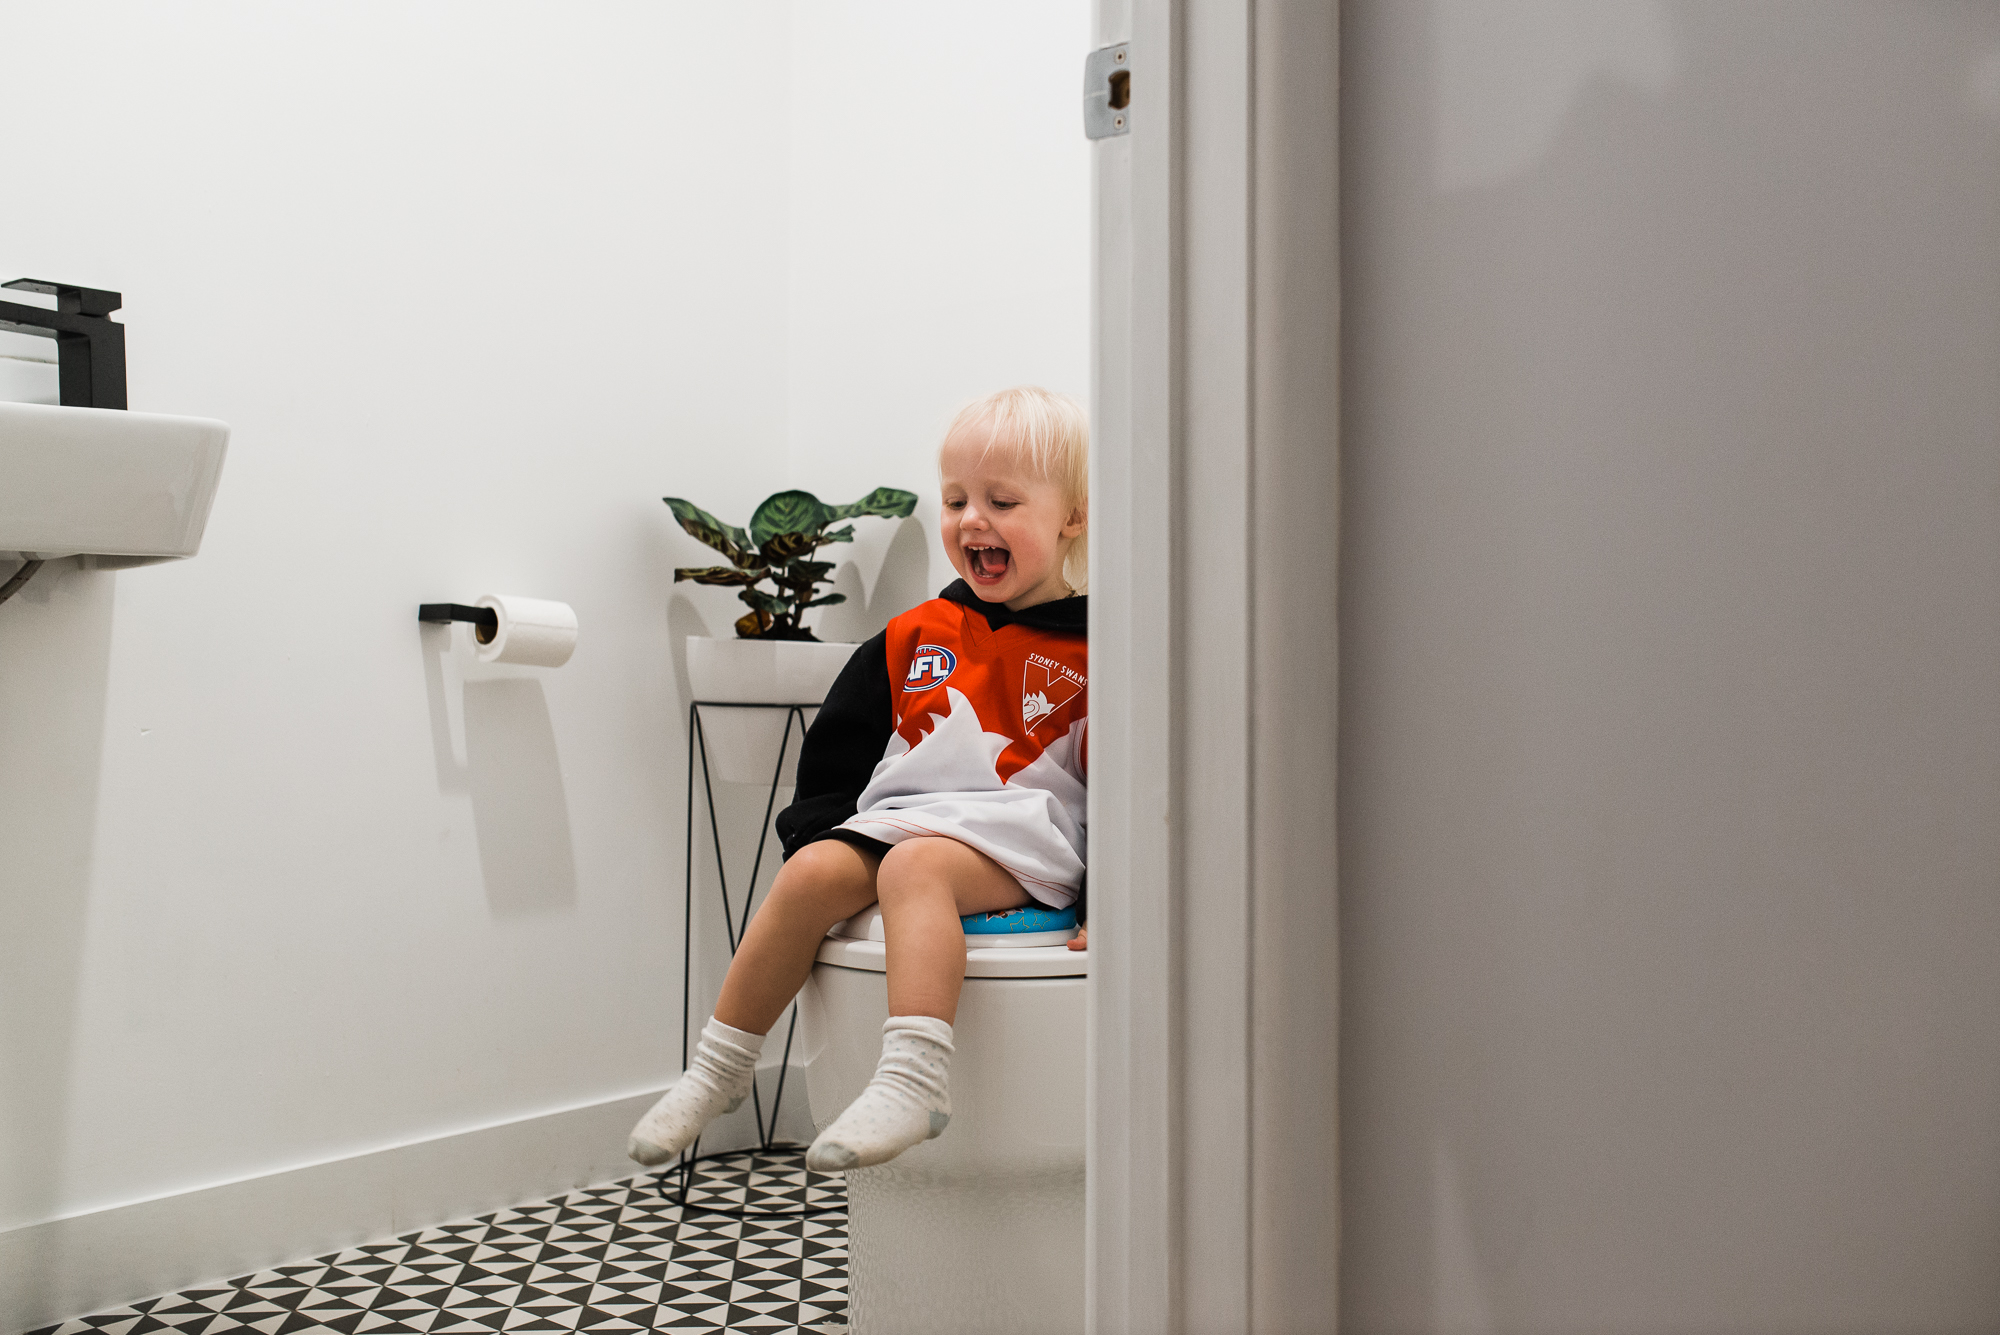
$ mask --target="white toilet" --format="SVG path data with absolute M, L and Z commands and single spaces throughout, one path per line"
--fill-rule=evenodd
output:
M 952 1122 L 942 1135 L 879 1167 L 848 1171 L 851 1335 L 977 1335 L 1055 1335 L 1084 1329 L 1085 953 L 1066 949 L 1067 930 L 1016 937 L 1027 945 L 987 946 L 996 937 L 970 937 L 965 986 L 956 1018 L 951 1072 Z M 879 911 L 872 908 L 836 928 L 820 949 L 810 982 L 801 994 L 801 1034 L 812 1118 L 821 1130 L 858 1095 L 876 1068 L 887 1009 L 884 945 Z

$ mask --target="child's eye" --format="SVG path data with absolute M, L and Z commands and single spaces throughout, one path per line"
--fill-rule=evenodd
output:
M 946 500 L 945 505 L 947 509 L 956 510 L 962 509 L 965 505 L 965 501 L 961 499 L 955 500 Z

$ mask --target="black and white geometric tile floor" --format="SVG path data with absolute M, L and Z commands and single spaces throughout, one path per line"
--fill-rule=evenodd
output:
M 271 1335 L 334 1331 L 346 1335 L 493 1335 L 504 1332 L 763 1332 L 829 1335 L 847 1329 L 846 1193 L 841 1177 L 807 1172 L 800 1152 L 774 1149 L 702 1162 L 683 1211 L 675 1179 L 652 1174 L 580 1190 L 547 1202 L 435 1228 L 44 1328 L 30 1335 L 218 1335 L 246 1330 Z M 738 1219 L 704 1211 L 717 1209 L 806 1217 Z

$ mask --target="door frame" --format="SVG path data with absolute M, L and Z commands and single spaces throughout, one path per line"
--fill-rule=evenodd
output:
M 1338 15 L 1332 2 L 1257 6 L 1251 0 L 1096 0 L 1096 45 L 1131 42 L 1131 133 L 1094 145 L 1092 653 L 1094 672 L 1088 1186 L 1088 1329 L 1099 1334 L 1332 1329 L 1336 1317 L 1338 1229 L 1337 1048 L 1339 969 L 1334 855 L 1339 477 Z

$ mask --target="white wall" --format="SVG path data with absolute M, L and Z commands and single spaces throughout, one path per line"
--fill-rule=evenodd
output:
M 10 102 L 7 183 L 15 192 L 0 270 L 124 291 L 134 408 L 224 417 L 236 432 L 202 555 L 187 563 L 112 574 L 53 564 L 0 613 L 0 1230 L 615 1099 L 665 1084 L 678 1057 L 683 678 L 674 670 L 676 637 L 735 617 L 728 591 L 674 589 L 670 571 L 704 552 L 670 525 L 658 497 L 681 493 L 739 522 L 768 490 L 802 484 L 840 501 L 883 483 L 927 491 L 921 525 L 869 524 L 842 587 L 878 595 L 828 632 L 865 633 L 941 582 L 929 461 L 937 428 L 958 399 L 1020 379 L 1085 386 L 1088 185 L 1074 87 L 1087 32 L 1081 0 L 938 14 L 914 5 L 262 6 L 9 8 L 0 20 Z M 555 673 L 474 665 L 459 630 L 419 629 L 414 605 L 493 589 L 570 600 L 584 628 L 575 660 Z M 942 125 L 910 101 L 912 87 L 953 94 Z M 1006 199 L 968 205 L 966 184 L 989 178 Z M 77 51 L 89 51 L 89 96 L 77 91 Z
M 893 535 L 900 556 L 915 555 L 919 534 L 866 524 L 856 547 L 857 564 L 870 570 L 867 609 L 835 608 L 827 614 L 826 637 L 860 638 L 954 578 L 938 544 L 935 445 L 951 415 L 966 400 L 1012 384 L 1038 383 L 1087 399 L 1089 338 L 1089 147 L 1081 132 L 1081 64 L 1090 39 L 1089 0 L 970 6 L 843 0 L 796 6 L 792 26 L 787 440 L 796 481 L 830 501 L 847 501 L 880 484 L 916 489 L 928 575 L 918 580 L 913 560 L 892 562 L 890 588 L 875 590 L 871 563 Z

